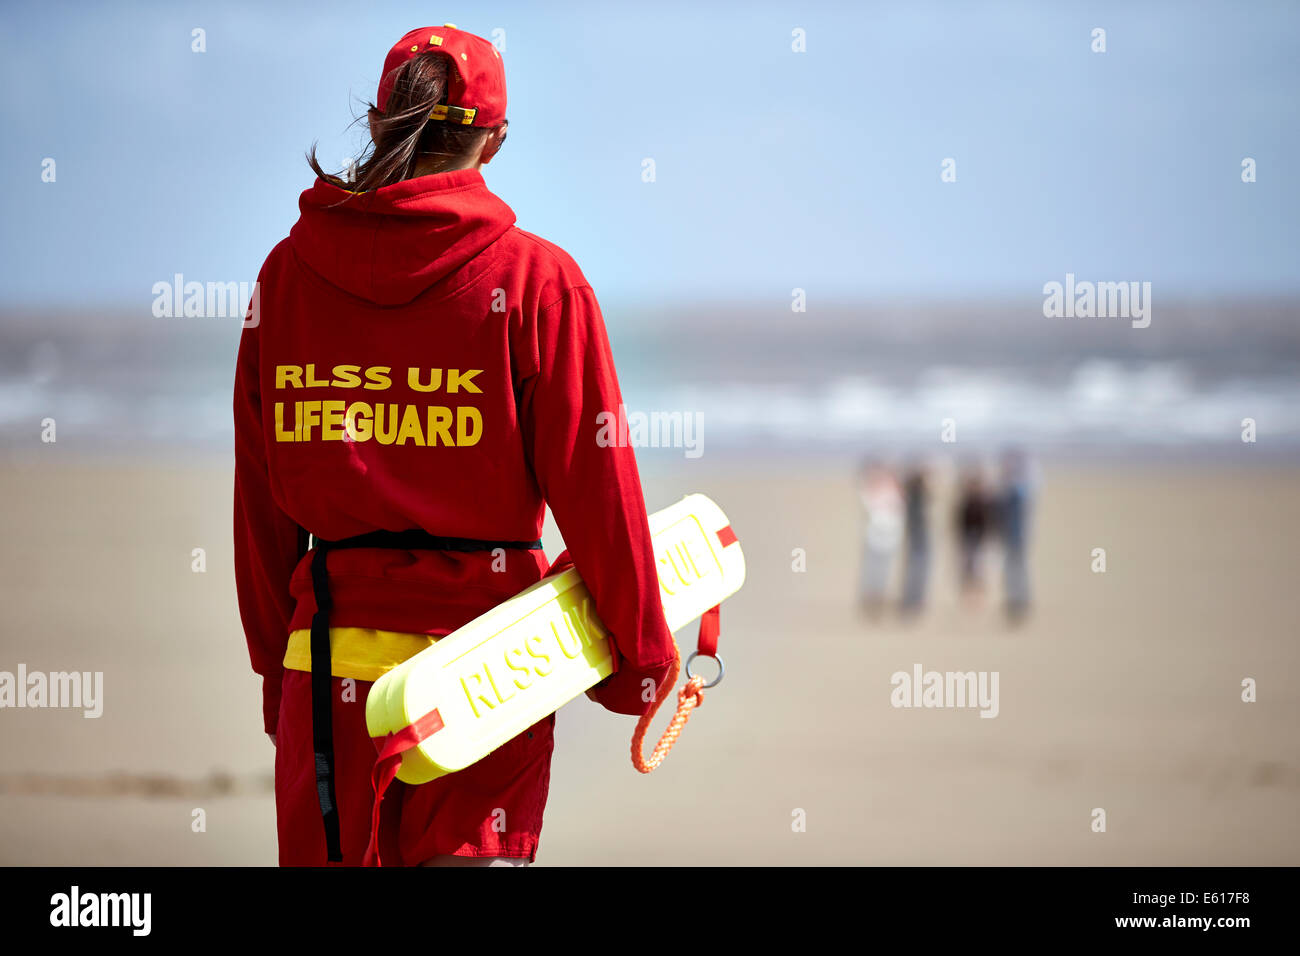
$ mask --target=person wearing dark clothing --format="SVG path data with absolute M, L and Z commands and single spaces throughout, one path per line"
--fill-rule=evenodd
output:
M 914 466 L 906 472 L 903 483 L 904 501 L 904 524 L 906 551 L 901 609 L 906 614 L 915 614 L 923 608 L 926 596 L 930 562 L 930 537 L 928 523 L 929 490 L 927 477 L 923 466 Z
M 972 603 L 978 603 L 983 597 L 987 543 L 997 524 L 997 503 L 986 487 L 983 476 L 977 467 L 970 467 L 963 473 L 957 504 L 956 522 L 960 562 L 960 583 L 963 596 Z

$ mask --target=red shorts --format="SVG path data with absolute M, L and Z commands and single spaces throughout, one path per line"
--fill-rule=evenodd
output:
M 549 784 L 555 718 L 553 713 L 470 767 L 422 785 L 410 786 L 395 780 L 384 798 L 379 847 L 383 865 L 416 865 L 438 855 L 535 859 Z M 280 866 L 326 866 L 324 830 L 316 789 L 311 706 L 311 675 L 305 671 L 285 670 L 277 731 L 275 782 Z M 371 683 L 355 680 L 354 699 L 344 699 L 343 678 L 332 679 L 336 798 L 339 812 L 343 865 L 360 865 L 369 840 L 374 791 L 370 777 L 377 753 L 366 727 L 365 704 Z

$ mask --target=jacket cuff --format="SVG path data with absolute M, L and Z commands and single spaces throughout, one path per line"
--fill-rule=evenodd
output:
M 570 556 L 570 552 L 566 549 L 553 561 L 543 576 L 548 577 L 552 575 L 557 574 L 574 566 L 573 562 Z
M 263 681 L 262 693 L 263 701 L 263 716 L 265 733 L 276 734 L 277 730 L 282 690 L 283 672 L 280 671 L 272 675 L 264 676 Z
M 642 716 L 654 705 L 654 697 L 649 695 L 645 680 L 652 680 L 658 694 L 671 694 L 674 688 L 663 685 L 673 665 L 671 660 L 649 668 L 642 669 L 634 667 L 625 659 L 619 662 L 619 669 L 591 689 L 591 697 L 611 712 L 634 716 Z

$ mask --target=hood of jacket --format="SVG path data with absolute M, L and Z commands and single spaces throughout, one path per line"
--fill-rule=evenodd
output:
M 318 179 L 300 198 L 300 218 L 289 233 L 293 250 L 300 260 L 323 279 L 350 294 L 380 305 L 395 306 L 409 302 L 475 257 L 511 228 L 516 218 L 510 207 L 488 189 L 479 170 L 465 169 L 419 177 L 357 195 Z

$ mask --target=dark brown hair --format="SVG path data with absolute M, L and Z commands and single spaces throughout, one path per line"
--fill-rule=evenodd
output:
M 352 192 L 366 192 L 412 178 L 420 160 L 431 160 L 435 171 L 455 167 L 458 160 L 471 153 L 490 134 L 486 128 L 448 124 L 445 120 L 431 120 L 432 108 L 447 101 L 449 61 L 444 55 L 429 53 L 414 57 L 399 68 L 383 113 L 371 102 L 367 115 L 371 125 L 373 142 L 356 168 L 354 180 L 349 181 L 341 174 L 326 174 L 317 160 L 315 143 L 307 154 L 308 163 L 320 179 Z

